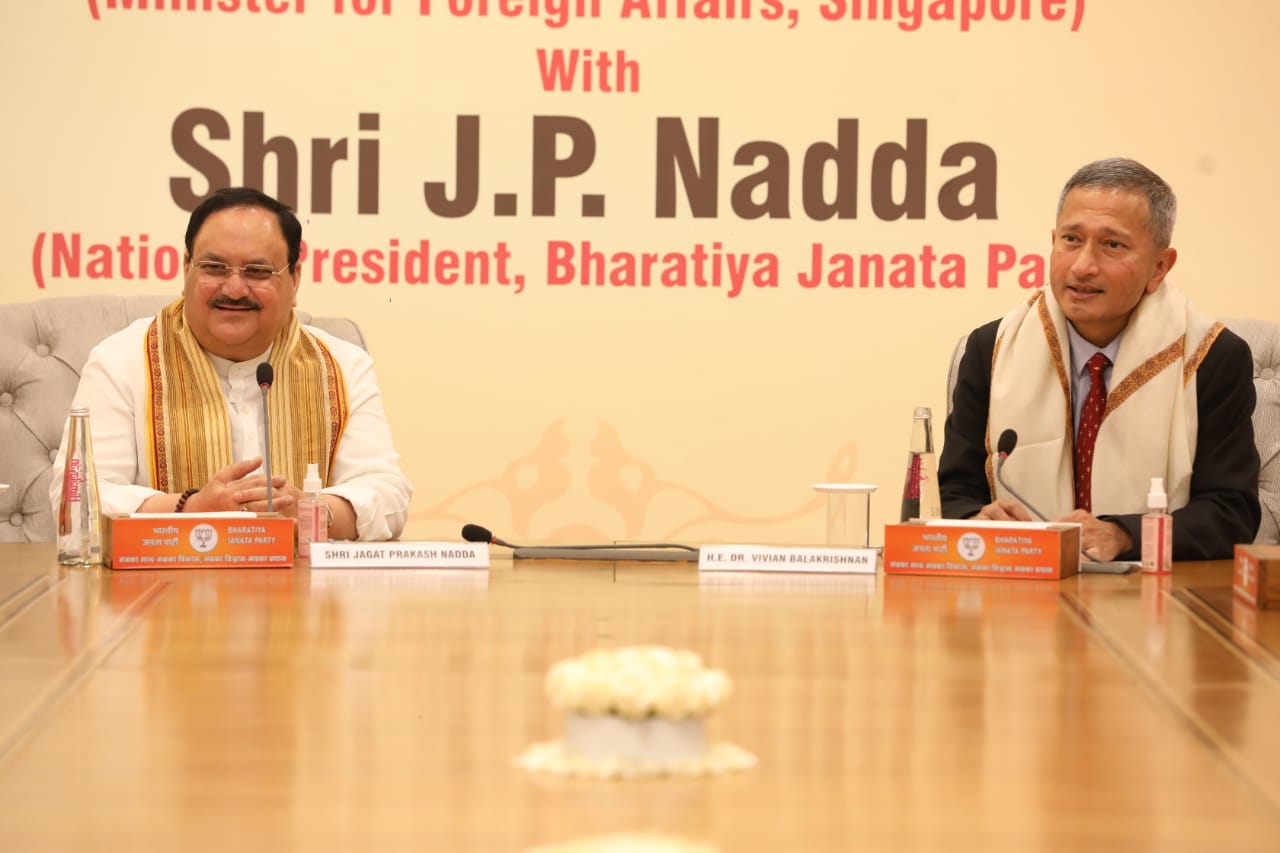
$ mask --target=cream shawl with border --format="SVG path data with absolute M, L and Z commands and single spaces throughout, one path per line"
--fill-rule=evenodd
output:
M 152 487 L 171 493 L 201 487 L 220 469 L 233 463 L 228 407 L 214 367 L 187 325 L 181 298 L 162 309 L 143 338 L 148 384 L 149 462 Z M 302 484 L 308 461 L 317 463 L 324 483 L 330 483 L 335 452 L 348 418 L 347 390 L 342 371 L 324 344 L 302 327 L 294 314 L 273 341 L 269 360 L 274 372 L 274 392 L 268 395 L 271 428 L 270 443 L 274 472 L 285 474 L 294 485 Z
M 1171 511 L 1188 503 L 1198 426 L 1195 372 L 1223 325 L 1195 312 L 1184 294 L 1166 282 L 1153 294 L 1144 295 L 1125 330 L 1111 377 L 1106 407 L 1094 450 L 1092 495 L 1093 515 L 1145 513 L 1151 477 L 1163 477 Z M 1074 441 L 1067 321 L 1051 292 L 1041 290 L 1001 319 L 993 358 L 987 439 L 989 484 L 998 498 L 1017 500 L 994 480 L 992 452 L 1005 428 L 1017 430 L 1018 446 L 1004 469 L 1004 478 L 1052 521 L 1074 510 Z

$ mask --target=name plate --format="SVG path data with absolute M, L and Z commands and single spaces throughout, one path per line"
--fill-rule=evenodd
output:
M 1233 592 L 1236 598 L 1256 609 L 1268 609 L 1280 606 L 1280 587 L 1273 585 L 1280 572 L 1280 546 L 1268 545 L 1238 544 L 1234 548 Z
M 388 542 L 328 542 L 311 544 L 310 567 L 315 568 L 443 568 L 489 569 L 489 552 L 487 543 L 466 543 L 423 541 L 392 541 Z
M 702 545 L 699 550 L 699 571 L 831 573 L 876 574 L 878 554 L 875 549 L 823 547 L 737 545 Z
M 215 568 L 291 568 L 294 564 L 295 524 L 293 519 L 274 514 L 232 513 L 188 513 L 109 515 L 104 518 L 104 564 L 115 570 Z
M 1080 526 L 1076 524 L 958 520 L 915 520 L 906 523 L 885 525 L 885 574 L 908 574 L 1035 579 L 1058 579 L 1077 574 L 1080 566 Z

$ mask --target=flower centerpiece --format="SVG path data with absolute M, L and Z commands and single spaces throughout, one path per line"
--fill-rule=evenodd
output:
M 723 671 L 705 668 L 696 653 L 659 646 L 635 646 L 595 651 L 554 664 L 546 678 L 546 693 L 554 706 L 566 712 L 564 740 L 533 745 L 517 758 L 518 765 L 530 770 L 604 778 L 629 778 L 666 775 L 706 775 L 753 767 L 755 758 L 732 744 L 708 744 L 705 717 L 730 695 L 730 679 Z

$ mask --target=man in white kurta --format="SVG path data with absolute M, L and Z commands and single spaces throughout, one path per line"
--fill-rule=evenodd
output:
M 185 237 L 183 294 L 154 318 L 141 320 L 104 341 L 90 353 L 73 405 L 87 407 L 104 512 L 263 511 L 268 509 L 296 518 L 305 470 L 315 463 L 322 481 L 321 499 L 330 516 L 330 536 L 340 539 L 383 540 L 398 537 L 405 524 L 412 487 L 400 470 L 370 357 L 360 348 L 299 323 L 294 312 L 300 280 L 301 223 L 288 207 L 250 187 L 215 191 L 191 213 Z M 270 411 L 270 437 L 262 434 L 264 402 L 257 379 L 258 366 L 266 361 L 276 376 L 264 406 Z M 261 463 L 269 445 L 272 464 L 270 485 Z M 63 483 L 55 477 L 50 496 L 57 507 Z M 63 465 L 65 445 L 55 465 Z
M 107 338 L 91 351 L 72 405 L 88 406 L 103 513 L 131 513 L 159 492 L 151 484 L 147 461 L 148 425 L 144 413 L 147 407 L 147 376 L 141 356 L 145 334 L 154 318 L 146 318 Z M 412 487 L 400 470 L 399 454 L 395 451 L 371 357 L 363 349 L 313 327 L 307 330 L 323 341 L 340 366 L 347 383 L 350 415 L 335 456 L 331 482 L 322 492 L 346 500 L 355 511 L 357 540 L 373 541 L 397 538 L 405 525 Z M 212 355 L 208 357 L 223 390 L 229 415 L 233 459 L 242 460 L 263 457 L 263 402 L 256 376 L 257 364 L 264 359 L 235 362 Z M 63 481 L 54 476 L 52 487 L 54 506 L 58 505 Z M 53 470 L 62 471 L 66 446 L 61 447 Z

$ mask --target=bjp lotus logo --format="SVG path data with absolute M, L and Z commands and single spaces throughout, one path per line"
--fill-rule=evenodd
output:
M 985 554 L 985 541 L 981 535 L 971 532 L 966 532 L 958 540 L 957 547 L 960 554 L 963 558 L 971 562 L 979 559 Z
M 190 546 L 199 553 L 207 553 L 213 550 L 218 544 L 218 535 L 216 529 L 211 525 L 204 522 L 194 527 L 189 536 Z

